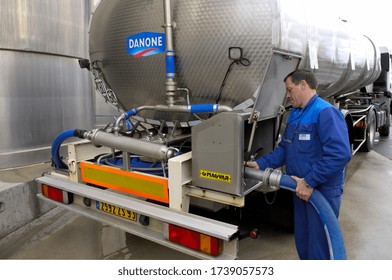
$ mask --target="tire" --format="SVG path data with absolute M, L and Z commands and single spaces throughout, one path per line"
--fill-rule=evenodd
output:
M 374 144 L 376 129 L 376 117 L 375 112 L 374 110 L 370 110 L 368 113 L 367 119 L 366 138 L 366 139 L 360 150 L 364 152 L 368 152 L 372 150 Z

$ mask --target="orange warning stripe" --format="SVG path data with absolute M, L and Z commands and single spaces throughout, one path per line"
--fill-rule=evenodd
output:
M 169 203 L 168 190 L 168 182 L 167 178 L 163 178 L 158 176 L 121 170 L 113 167 L 98 165 L 86 162 L 80 162 L 81 176 L 83 182 L 92 184 L 127 193 L 165 203 Z

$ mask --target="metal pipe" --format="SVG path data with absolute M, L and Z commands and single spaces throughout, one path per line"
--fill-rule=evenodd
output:
M 164 8 L 164 24 L 166 39 L 166 84 L 165 82 L 166 88 L 166 94 L 168 98 L 167 101 L 168 106 L 174 106 L 174 97 L 177 90 L 177 84 L 175 81 L 175 58 L 173 38 L 173 26 L 172 22 L 173 22 L 171 10 L 171 0 L 163 0 Z
M 123 170 L 128 171 L 132 170 L 131 169 L 130 158 L 130 153 L 128 152 L 123 151 L 122 155 L 123 159 Z
M 373 106 L 374 105 L 370 105 L 365 109 L 354 111 L 350 111 L 351 114 L 363 113 L 369 111 Z
M 248 147 L 247 151 L 249 157 L 251 150 L 253 143 L 255 133 L 256 129 L 258 123 L 257 120 L 259 116 L 258 112 L 257 114 L 256 112 L 253 117 L 254 119 L 253 125 L 252 127 L 251 134 L 249 140 Z
M 337 100 L 348 97 L 348 96 L 356 94 L 360 92 L 359 90 L 354 90 L 356 91 L 353 91 L 340 95 L 335 98 Z
M 174 51 L 173 44 L 173 38 L 172 27 L 173 29 L 172 22 L 171 4 L 171 0 L 164 0 L 164 23 L 166 38 L 166 46 L 167 50 L 172 51 Z
M 128 137 L 123 136 L 119 136 L 96 129 L 85 133 L 84 138 L 90 140 L 94 144 L 98 146 L 103 146 L 108 147 L 130 153 L 135 154 L 141 155 L 155 159 L 160 160 L 168 160 L 176 155 L 176 151 L 173 149 L 164 145 L 158 144 L 153 142 L 149 142 Z
M 193 105 L 175 105 L 171 106 L 167 105 L 143 106 L 132 109 L 124 113 L 116 120 L 114 128 L 115 133 L 120 130 L 120 122 L 128 118 L 137 114 L 141 111 L 146 110 L 154 110 L 167 112 L 186 113 L 217 113 L 221 112 L 234 111 L 231 107 L 225 105 L 213 104 L 195 104 Z
M 276 191 L 280 186 L 280 180 L 282 176 L 282 172 L 279 170 L 274 170 L 270 168 L 266 168 L 265 170 L 257 170 L 253 168 L 245 167 L 244 170 L 244 178 L 248 178 L 256 180 L 262 182 L 262 183 L 261 187 L 266 191 Z

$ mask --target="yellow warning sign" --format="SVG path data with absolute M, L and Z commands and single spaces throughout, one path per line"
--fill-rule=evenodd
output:
M 227 183 L 231 183 L 231 175 L 207 170 L 202 170 L 201 168 L 200 173 L 200 177 L 206 179 L 221 181 Z

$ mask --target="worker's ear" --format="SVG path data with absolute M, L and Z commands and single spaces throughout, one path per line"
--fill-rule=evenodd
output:
M 305 80 L 301 80 L 300 85 L 301 85 L 301 89 L 304 90 L 305 90 L 306 86 L 307 86 L 307 82 Z

